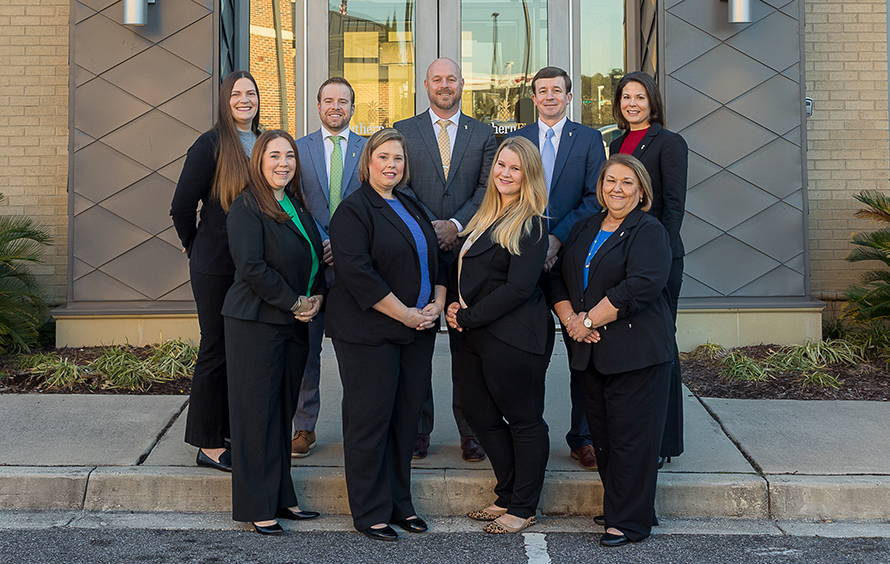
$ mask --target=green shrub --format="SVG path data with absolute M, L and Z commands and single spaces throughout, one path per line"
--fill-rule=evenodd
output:
M 858 323 L 874 319 L 890 319 L 890 270 L 883 268 L 864 272 L 859 283 L 850 285 L 844 293 L 849 300 L 843 315 Z M 890 226 L 871 232 L 858 232 L 853 235 L 852 242 L 856 246 L 845 259 L 850 262 L 877 261 L 884 267 L 890 267 Z M 856 211 L 855 215 L 860 218 L 872 220 L 880 224 L 890 224 L 890 197 L 876 191 L 868 190 L 859 192 L 854 198 L 868 207 Z

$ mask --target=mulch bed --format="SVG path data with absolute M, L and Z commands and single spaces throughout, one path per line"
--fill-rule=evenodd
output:
M 841 388 L 802 386 L 798 374 L 777 374 L 775 379 L 759 382 L 752 382 L 728 380 L 720 375 L 720 362 L 715 359 L 696 359 L 681 361 L 684 383 L 696 396 L 739 399 L 849 400 L 889 401 L 890 395 L 890 372 L 881 364 L 865 364 L 853 367 L 843 366 L 829 366 L 827 372 L 843 380 Z M 38 379 L 17 368 L 10 357 L 0 358 L 0 393 L 138 394 L 157 395 L 180 395 L 189 393 L 191 381 L 188 377 L 174 381 L 154 384 L 146 392 L 136 392 L 120 389 L 95 389 L 87 383 L 64 389 L 40 389 Z M 56 352 L 78 364 L 86 364 L 102 354 L 103 347 L 85 347 L 60 349 L 46 348 L 41 352 Z M 761 360 L 778 347 L 774 345 L 743 346 L 737 350 L 755 359 Z M 127 347 L 140 359 L 146 358 L 150 353 L 147 348 Z

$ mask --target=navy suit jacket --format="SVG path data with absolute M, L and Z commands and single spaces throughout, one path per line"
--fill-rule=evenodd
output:
M 596 186 L 601 167 L 605 159 L 604 145 L 601 133 L 595 129 L 567 120 L 563 128 L 556 157 L 548 205 L 549 225 L 549 232 L 564 243 L 576 222 L 597 212 L 601 209 L 596 196 Z M 538 122 L 536 121 L 518 130 L 508 133 L 506 137 L 519 135 L 529 139 L 540 151 Z

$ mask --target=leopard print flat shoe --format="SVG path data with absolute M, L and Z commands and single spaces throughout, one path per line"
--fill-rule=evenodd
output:
M 480 510 L 475 510 L 468 513 L 467 516 L 471 519 L 479 521 L 493 521 L 506 513 L 507 509 L 505 508 L 497 512 L 491 512 L 488 507 Z
M 509 534 L 516 533 L 533 525 L 536 524 L 536 516 L 531 516 L 524 521 L 523 524 L 516 528 L 510 527 L 501 522 L 499 518 L 487 524 L 483 527 L 483 531 L 492 534 Z

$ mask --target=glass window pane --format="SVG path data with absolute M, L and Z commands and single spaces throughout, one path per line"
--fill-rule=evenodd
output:
M 272 0 L 250 0 L 250 71 L 258 83 L 260 99 L 260 123 L 262 128 L 272 129 L 285 128 L 291 133 L 295 133 L 295 120 L 294 63 L 295 52 L 293 38 L 293 20 L 290 2 L 281 2 L 280 22 L 282 38 L 281 69 L 278 64 L 278 49 Z M 280 70 L 285 74 L 285 91 L 282 96 L 279 78 Z
M 574 100 L 577 104 L 581 95 L 582 113 L 581 123 L 600 130 L 607 145 L 623 132 L 619 131 L 612 116 L 612 100 L 614 88 L 625 73 L 624 64 L 625 30 L 624 0 L 580 0 L 580 41 L 581 85 L 576 91 Z
M 531 79 L 538 70 L 547 65 L 547 0 L 461 0 L 461 66 L 465 82 L 461 111 L 483 122 L 492 124 L 499 135 L 523 126 L 537 119 L 531 97 Z
M 356 94 L 355 112 L 351 124 L 351 130 L 361 135 L 369 136 L 377 130 L 414 115 L 415 80 L 414 57 L 414 0 L 365 0 L 359 1 L 329 0 L 329 76 L 344 76 L 352 85 Z

